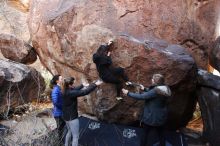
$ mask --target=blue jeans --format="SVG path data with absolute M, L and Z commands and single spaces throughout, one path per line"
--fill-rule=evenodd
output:
M 66 135 L 65 142 L 65 146 L 69 146 L 69 144 L 71 140 L 71 135 L 72 137 L 72 146 L 78 146 L 79 132 L 79 122 L 78 118 L 70 121 L 65 121 L 67 126 L 68 131 Z

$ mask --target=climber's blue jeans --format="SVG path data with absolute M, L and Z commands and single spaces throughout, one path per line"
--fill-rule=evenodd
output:
M 65 142 L 65 146 L 69 146 L 69 144 L 71 140 L 71 135 L 72 137 L 72 146 L 78 146 L 79 130 L 79 122 L 78 118 L 70 121 L 65 121 L 67 126 L 68 131 L 66 135 Z

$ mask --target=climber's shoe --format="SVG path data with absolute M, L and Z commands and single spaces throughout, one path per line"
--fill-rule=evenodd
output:
M 124 99 L 123 98 L 119 96 L 118 97 L 117 95 L 116 100 L 120 101 Z
M 128 81 L 125 83 L 127 86 L 132 86 L 134 84 L 132 82 Z

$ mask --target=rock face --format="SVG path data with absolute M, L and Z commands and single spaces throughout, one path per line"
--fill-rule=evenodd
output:
M 21 63 L 26 64 L 30 64 L 36 61 L 37 60 L 37 56 L 34 49 L 28 44 L 21 40 L 20 40 L 13 35 L 5 34 L 0 34 L 0 49 L 4 57 L 11 60 Z
M 142 0 L 134 1 L 129 1 L 125 0 L 115 1 L 77 0 L 49 0 L 47 1 L 42 0 L 32 1 L 30 9 L 29 24 L 30 32 L 33 36 L 34 47 L 38 47 L 37 50 L 43 63 L 54 73 L 60 69 L 55 69 L 57 62 L 55 58 L 59 58 L 63 51 L 68 56 L 74 57 L 76 55 L 74 50 L 83 53 L 97 46 L 97 44 L 103 43 L 107 39 L 109 35 L 117 36 L 121 34 L 127 34 L 139 39 L 144 40 L 150 38 L 157 38 L 166 40 L 174 44 L 178 44 L 180 43 L 185 46 L 195 59 L 198 66 L 206 69 L 208 62 L 207 50 L 214 39 L 217 32 L 218 14 L 220 7 L 220 0 L 206 1 L 189 0 L 185 1 L 171 1 L 173 0 L 165 1 L 161 0 L 157 1 L 146 1 Z M 81 55 L 76 57 L 78 58 L 82 56 Z
M 220 116 L 220 101 L 219 103 L 220 97 L 220 77 L 213 75 L 204 71 L 200 70 L 199 73 L 198 80 L 199 84 L 199 88 L 198 92 L 199 102 L 201 110 L 204 127 L 203 130 L 203 135 L 206 139 L 208 141 L 214 146 L 220 145 L 220 138 L 219 140 L 220 134 L 220 130 L 219 125 L 220 119 L 219 114 Z
M 40 74 L 34 69 L 26 66 L 26 65 L 21 64 L 10 61 L 2 60 L 0 60 L 0 89 L 1 87 L 0 96 L 0 113 L 5 113 L 2 115 L 7 115 L 8 108 L 12 108 L 17 106 L 37 99 L 44 89 L 45 87 L 44 81 Z
M 59 73 L 65 76 L 73 76 L 77 78 L 79 83 L 93 80 L 98 77 L 95 66 L 92 61 L 92 55 L 96 50 L 100 44 L 105 43 L 111 38 L 115 39 L 114 47 L 112 48 L 112 56 L 114 65 L 124 67 L 131 81 L 139 82 L 147 86 L 150 85 L 150 79 L 153 73 L 159 72 L 165 74 L 167 83 L 173 87 L 174 97 L 172 104 L 170 105 L 173 122 L 175 127 L 182 126 L 187 123 L 191 116 L 195 100 L 194 96 L 195 82 L 195 63 L 182 47 L 175 45 L 169 45 L 166 41 L 176 44 L 182 44 L 194 57 L 199 67 L 206 68 L 208 61 L 206 52 L 214 37 L 217 20 L 217 12 L 219 9 L 218 0 L 210 1 L 194 1 L 190 0 L 184 1 L 145 1 L 141 0 L 135 1 L 128 1 L 122 0 L 118 1 L 74 0 L 76 1 L 64 0 L 50 0 L 46 1 L 42 0 L 36 0 L 31 3 L 29 19 L 29 26 L 32 36 L 32 43 L 37 52 L 42 63 L 54 74 Z M 127 98 L 125 102 L 117 104 L 115 100 L 115 91 L 114 86 L 105 83 L 100 89 L 80 101 L 80 107 L 82 112 L 93 114 L 104 120 L 110 120 L 125 123 L 132 122 L 138 118 L 141 103 L 132 100 Z
M 30 37 L 30 36 L 27 23 L 27 13 L 24 13 L 16 9 L 11 7 L 12 5 L 20 8 L 25 6 L 27 9 L 27 4 L 25 4 L 28 0 L 25 0 L 26 1 L 26 2 L 22 2 L 21 1 L 25 1 L 21 0 L 18 2 L 18 0 L 10 0 L 8 1 L 0 1 L 0 27 L 1 33 L 6 33 L 15 35 L 17 37 L 22 40 L 28 41 Z
M 215 41 L 213 45 L 213 47 L 210 53 L 209 60 L 210 60 L 210 64 L 216 69 L 219 71 L 220 71 L 220 35 Z

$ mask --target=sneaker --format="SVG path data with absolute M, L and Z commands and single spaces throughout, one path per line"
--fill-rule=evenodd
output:
M 119 96 L 115 98 L 118 100 L 118 101 L 123 99 L 123 98 Z
M 124 84 L 126 84 L 128 86 L 132 85 L 132 82 L 128 81 Z

